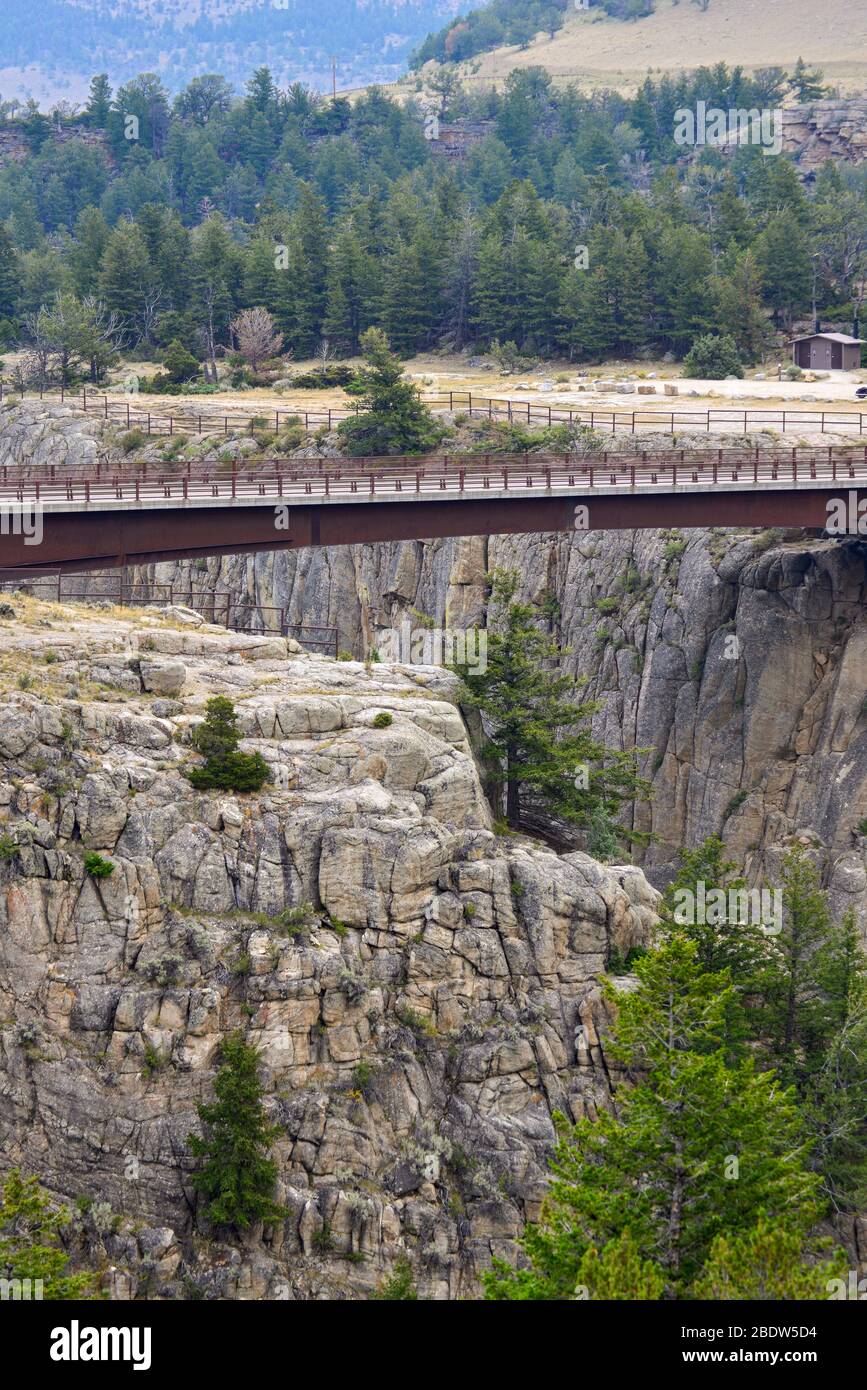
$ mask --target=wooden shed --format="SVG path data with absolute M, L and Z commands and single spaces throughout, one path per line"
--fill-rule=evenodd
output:
M 861 364 L 861 346 L 864 340 L 836 332 L 819 332 L 794 339 L 792 343 L 794 364 L 802 369 L 813 370 L 858 370 Z

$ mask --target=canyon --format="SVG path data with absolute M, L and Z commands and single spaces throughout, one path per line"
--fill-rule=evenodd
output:
M 0 1150 L 76 1207 L 77 1252 L 103 1270 L 112 1297 L 366 1298 L 406 1259 L 420 1298 L 474 1298 L 492 1258 L 514 1259 L 523 1225 L 539 1213 L 557 1112 L 573 1120 L 608 1105 L 619 1076 L 604 1044 L 612 1003 L 600 986 L 609 963 L 653 939 L 659 891 L 672 876 L 680 850 L 718 832 L 752 884 L 775 881 L 783 849 L 801 842 L 820 868 L 836 915 L 851 907 L 867 933 L 867 546 L 816 534 L 709 530 L 512 536 L 278 552 L 144 568 L 125 579 L 144 600 L 170 582 L 194 604 L 115 606 L 116 572 L 63 581 L 87 590 L 88 604 L 52 599 L 51 581 L 29 580 L 0 604 L 0 845 L 0 1045 L 3 1051 Z M 502 833 L 481 772 L 485 727 L 461 708 L 458 680 L 442 668 L 378 660 L 396 627 L 470 629 L 496 623 L 485 575 L 496 566 L 520 571 L 522 596 L 539 603 L 568 673 L 598 705 L 594 731 L 610 745 L 639 747 L 653 797 L 631 811 L 631 826 L 653 836 L 629 863 L 598 863 L 559 827 L 527 817 L 529 834 Z M 187 1136 L 197 1128 L 195 1103 L 210 1096 L 222 1039 L 239 1028 L 258 1048 L 287 1221 L 228 1242 L 198 1217 Z M 196 793 L 186 778 L 192 731 L 214 693 L 234 700 L 247 751 L 261 751 L 272 775 L 260 794 Z M 9 407 L 0 462 L 111 460 L 120 447 L 110 424 L 55 407 Z M 262 606 L 284 607 L 290 622 L 338 627 L 342 659 L 326 658 L 263 626 Z M 199 612 L 217 591 L 246 606 L 243 631 L 230 632 Z M 867 1247 L 863 1218 L 847 1218 L 840 1232 L 857 1259 Z M 103 880 L 87 873 L 88 852 L 115 866 Z

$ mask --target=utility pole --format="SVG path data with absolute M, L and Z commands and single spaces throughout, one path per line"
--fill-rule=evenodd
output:
M 332 55 L 331 64 L 332 62 L 332 94 L 333 100 L 336 100 L 337 93 L 336 82 L 336 59 L 334 55 Z

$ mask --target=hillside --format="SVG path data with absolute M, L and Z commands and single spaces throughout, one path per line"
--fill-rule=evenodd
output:
M 753 70 L 770 65 L 792 66 L 801 54 L 808 62 L 821 64 L 827 80 L 846 92 L 863 89 L 867 73 L 867 10 L 846 0 L 826 0 L 818 22 L 816 7 L 807 0 L 711 0 L 706 11 L 685 0 L 657 0 L 655 14 L 629 24 L 606 16 L 599 10 L 570 14 L 562 28 L 552 37 L 540 34 L 526 47 L 499 47 L 458 66 L 463 78 L 478 84 L 504 79 L 512 69 L 540 65 L 561 81 L 579 78 L 584 85 L 633 89 L 649 69 L 676 71 L 722 62 Z
M 239 86 L 258 65 L 269 64 L 282 86 L 298 79 L 320 89 L 331 88 L 331 58 L 335 58 L 338 86 L 394 80 L 404 69 L 408 56 L 432 26 L 444 23 L 470 5 L 459 0 L 369 0 L 362 6 L 351 0 L 219 0 L 215 5 L 201 0 L 126 0 L 122 6 L 111 0 L 3 0 L 0 63 L 0 96 L 5 99 L 33 97 L 41 101 L 82 100 L 93 72 L 106 71 L 117 84 L 144 70 L 157 71 L 170 89 L 180 88 L 197 74 L 218 72 Z

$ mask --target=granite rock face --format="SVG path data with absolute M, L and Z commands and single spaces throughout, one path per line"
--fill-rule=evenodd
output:
M 105 1265 L 113 1297 L 364 1298 L 407 1256 L 421 1297 L 473 1296 L 491 1255 L 507 1255 L 542 1199 L 555 1110 L 576 1118 L 607 1102 L 611 1077 L 599 1038 L 607 1017 L 597 981 L 610 953 L 647 940 L 655 921 L 656 893 L 635 867 L 604 867 L 579 851 L 561 856 L 521 837 L 496 837 L 450 677 L 438 669 L 331 661 L 289 652 L 282 638 L 229 633 L 210 624 L 38 603 L 18 596 L 0 630 L 4 715 L 0 727 L 0 1153 L 67 1198 L 92 1199 L 80 1236 L 90 1257 Z M 283 1130 L 275 1148 L 286 1221 L 232 1245 L 195 1226 L 187 1134 L 198 1125 L 195 1102 L 210 1097 L 220 1041 L 236 1027 L 260 1048 L 268 1114 Z M 215 692 L 234 699 L 246 751 L 261 751 L 273 776 L 260 793 L 195 792 L 186 777 L 190 730 Z M 87 873 L 88 851 L 115 866 L 106 878 Z M 153 674 L 170 668 L 171 695 Z M 32 672 L 23 690 L 10 673 Z
M 803 173 L 813 173 L 829 160 L 839 160 L 858 164 L 867 158 L 867 98 L 858 97 L 848 99 L 828 98 L 784 109 L 782 115 L 783 149 L 795 157 Z
M 776 868 L 776 847 L 790 835 L 807 836 L 839 906 L 855 905 L 867 932 L 867 840 L 859 828 L 867 823 L 867 545 L 788 533 L 638 531 L 458 539 L 270 554 L 209 562 L 207 571 L 160 566 L 137 578 L 188 583 L 201 595 L 223 588 L 253 604 L 285 606 L 290 621 L 338 626 L 340 646 L 363 654 L 385 645 L 406 626 L 424 636 L 425 624 L 460 629 L 497 621 L 488 611 L 484 573 L 497 565 L 519 569 L 523 596 L 549 602 L 551 631 L 566 648 L 562 665 L 587 683 L 586 696 L 601 701 L 595 731 L 611 745 L 647 748 L 642 768 L 653 784 L 652 802 L 636 810 L 634 824 L 657 837 L 640 859 L 655 882 L 667 880 L 680 848 L 720 832 L 753 881 Z

